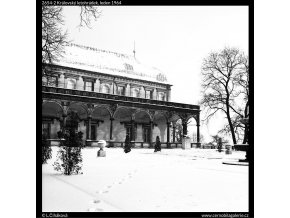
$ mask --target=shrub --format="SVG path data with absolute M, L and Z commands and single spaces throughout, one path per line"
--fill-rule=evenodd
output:
M 82 140 L 83 134 L 82 132 L 77 132 L 76 129 L 78 122 L 78 118 L 77 114 L 72 112 L 69 117 L 70 119 L 70 124 L 65 127 L 64 127 L 63 131 L 59 131 L 58 134 L 59 139 L 61 139 L 60 146 L 57 157 L 57 161 L 54 164 L 54 166 L 55 170 L 60 171 L 64 174 L 66 175 L 77 174 L 81 173 L 82 163 L 82 159 L 81 150 L 83 146 Z
M 42 164 L 46 164 L 48 159 L 50 159 L 52 156 L 52 150 L 50 146 L 48 140 L 47 142 L 47 137 L 44 135 L 42 135 Z

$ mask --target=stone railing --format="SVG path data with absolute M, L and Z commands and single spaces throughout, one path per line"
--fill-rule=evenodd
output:
M 56 87 L 42 86 L 42 92 L 51 93 L 63 94 L 75 96 L 80 96 L 98 98 L 102 99 L 115 100 L 137 103 L 144 103 L 154 105 L 173 107 L 186 109 L 195 110 L 200 110 L 200 106 L 187 104 L 179 103 L 164 101 L 155 100 L 149 99 L 132 97 L 128 96 L 115 95 L 111 94 L 99 93 L 96 92 L 79 90 L 69 89 L 60 88 Z

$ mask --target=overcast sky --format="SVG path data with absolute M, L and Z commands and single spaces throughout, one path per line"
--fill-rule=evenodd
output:
M 244 6 L 118 6 L 110 6 L 106 7 L 100 7 L 102 15 L 96 22 L 92 22 L 92 28 L 78 28 L 79 20 L 79 7 L 65 7 L 64 11 L 65 21 L 65 29 L 67 29 L 70 38 L 75 43 L 112 51 L 133 55 L 134 42 L 135 40 L 136 55 L 137 59 L 142 63 L 153 66 L 163 71 L 172 85 L 171 101 L 192 104 L 197 104 L 201 96 L 201 79 L 200 74 L 202 61 L 210 52 L 221 50 L 226 46 L 231 47 L 236 47 L 248 54 L 248 7 Z M 218 116 L 210 126 L 203 126 L 202 131 L 206 138 L 210 135 L 215 134 L 217 130 L 221 128 L 223 116 Z

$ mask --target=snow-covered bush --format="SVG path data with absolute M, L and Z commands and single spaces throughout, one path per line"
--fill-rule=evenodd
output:
M 60 144 L 60 148 L 57 155 L 57 161 L 55 161 L 54 166 L 55 170 L 60 171 L 64 174 L 66 175 L 77 174 L 81 173 L 82 163 L 82 159 L 81 150 L 83 146 L 82 140 L 83 134 L 82 132 L 78 132 L 76 131 L 78 123 L 78 117 L 76 113 L 72 112 L 69 116 L 69 122 L 68 124 L 63 130 L 58 132 L 58 136 L 61 140 Z
M 52 156 L 52 150 L 50 146 L 48 140 L 47 142 L 47 138 L 44 134 L 42 137 L 42 164 L 46 164 L 48 159 L 50 159 Z

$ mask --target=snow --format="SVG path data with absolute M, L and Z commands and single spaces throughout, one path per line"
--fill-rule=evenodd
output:
M 42 167 L 42 192 L 43 212 L 127 212 L 169 211 L 208 212 L 248 212 L 248 166 L 228 165 L 222 164 L 223 161 L 237 161 L 245 158 L 245 152 L 234 151 L 229 155 L 209 149 L 164 149 L 160 152 L 153 152 L 153 149 L 134 149 L 129 153 L 125 154 L 121 148 L 106 148 L 106 157 L 97 157 L 98 148 L 86 148 L 82 149 L 83 161 L 83 174 L 77 175 L 65 176 L 54 170 L 52 165 L 55 160 L 58 147 L 53 147 L 53 157 Z
M 94 48 L 75 44 L 70 44 L 66 45 L 64 54 L 60 58 L 56 63 L 61 66 L 71 67 L 74 68 L 97 72 L 106 73 L 106 74 L 122 76 L 131 78 L 136 79 L 161 83 L 168 84 L 167 79 L 163 81 L 157 79 L 157 76 L 160 74 L 166 78 L 165 76 L 159 69 L 142 64 L 136 59 L 133 56 Z M 133 70 L 129 70 L 125 68 L 125 64 L 130 64 L 133 68 Z

